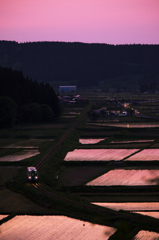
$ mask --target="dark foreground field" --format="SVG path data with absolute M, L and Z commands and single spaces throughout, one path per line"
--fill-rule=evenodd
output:
M 91 202 L 158 202 L 159 196 L 158 189 L 158 185 L 151 187 L 132 187 L 115 186 L 113 187 L 95 187 L 85 186 L 86 183 L 99 176 L 113 169 L 121 168 L 126 169 L 153 169 L 158 170 L 159 166 L 158 161 L 137 163 L 133 162 L 118 162 L 110 161 L 102 163 L 67 163 L 63 161 L 67 153 L 76 149 L 84 148 L 101 149 L 105 148 L 124 149 L 157 149 L 159 142 L 159 128 L 140 128 L 136 129 L 107 126 L 102 127 L 95 124 L 90 126 L 86 125 L 87 117 L 71 134 L 48 160 L 39 171 L 39 185 L 51 192 L 55 194 L 58 198 L 52 198 L 41 193 L 26 182 L 26 167 L 30 165 L 36 166 L 36 165 L 56 143 L 71 125 L 76 120 L 61 122 L 46 125 L 18 126 L 14 129 L 0 130 L 0 143 L 1 147 L 19 142 L 22 140 L 35 139 L 43 139 L 44 141 L 38 144 L 40 154 L 31 158 L 17 162 L 12 163 L 0 162 L 0 187 L 7 186 L 0 189 L 0 214 L 31 214 L 35 215 L 42 214 L 57 214 L 69 216 L 76 218 L 103 225 L 109 225 L 118 229 L 116 233 L 109 239 L 132 239 L 139 230 L 146 230 L 159 232 L 159 220 L 154 218 L 131 213 L 128 211 L 116 211 L 97 206 L 92 206 Z M 105 140 L 96 144 L 83 145 L 79 143 L 79 138 L 101 138 L 105 137 Z M 155 140 L 152 142 L 140 143 L 136 142 L 130 143 L 111 143 L 119 141 L 129 141 L 132 140 Z M 3 148 L 2 155 L 7 154 Z

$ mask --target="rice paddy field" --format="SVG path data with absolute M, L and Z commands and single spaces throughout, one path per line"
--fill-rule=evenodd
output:
M 133 141 L 111 141 L 111 143 L 121 143 L 119 144 L 125 143 L 123 144 L 128 143 L 142 143 L 149 142 L 147 143 L 155 141 L 153 140 L 135 140 Z
M 0 220 L 8 216 L 9 215 L 0 215 Z
M 117 202 L 119 203 L 111 202 L 92 202 L 92 204 L 95 204 L 100 206 L 109 208 L 117 211 L 121 210 L 130 211 L 134 211 L 136 212 L 141 211 L 145 213 L 154 212 L 159 215 L 159 202 Z
M 0 186 L 4 186 L 6 181 L 10 180 L 11 178 L 14 179 L 14 175 L 15 177 L 21 168 L 20 166 L 14 167 L 16 166 L 0 166 Z
M 56 139 L 63 135 L 75 122 L 83 108 L 72 106 L 64 106 L 64 111 L 60 119 L 51 124 L 37 124 L 22 126 L 17 126 L 12 129 L 0 129 L 0 184 L 2 187 L 7 183 L 10 189 L 4 188 L 0 190 L 0 213 L 5 215 L 0 215 L 0 219 L 1 223 L 9 214 L 16 212 L 16 216 L 0 225 L 0 239 L 65 239 L 69 240 L 74 239 L 125 239 L 155 239 L 159 238 L 159 221 L 159 203 L 158 199 L 159 171 L 159 120 L 137 118 L 133 116 L 121 117 L 112 117 L 108 119 L 90 119 L 88 114 L 85 118 L 83 125 L 78 126 L 75 130 L 76 134 L 66 139 L 67 145 L 63 145 L 58 148 L 54 156 L 49 159 L 39 171 L 39 185 L 67 200 L 62 202 L 55 201 L 55 199 L 50 199 L 43 193 L 39 194 L 32 186 L 25 182 L 20 190 L 16 184 L 16 180 L 14 186 L 8 184 L 13 177 L 18 176 L 23 180 L 22 174 L 20 175 L 22 159 L 29 159 L 24 164 L 25 170 L 28 164 L 33 163 L 37 164 L 37 160 L 40 156 L 41 151 L 46 152 L 56 143 Z M 95 95 L 94 93 L 88 96 L 89 101 L 97 107 L 108 107 L 109 101 L 113 107 L 112 100 L 116 95 L 101 93 Z M 117 99 L 123 98 L 130 103 L 138 97 L 134 95 L 127 94 L 124 96 L 116 94 Z M 143 111 L 148 113 L 148 108 L 146 110 L 146 104 L 142 101 L 144 96 L 139 96 L 140 103 L 137 107 L 137 111 Z M 11 168 L 10 164 L 15 164 L 11 161 L 19 161 L 19 168 Z M 68 208 L 67 199 L 77 204 Z M 99 212 L 91 213 L 92 207 L 98 208 Z M 108 208 L 107 214 L 104 213 L 104 219 L 102 213 Z M 78 203 L 82 204 L 82 208 L 78 209 Z M 152 103 L 149 102 L 148 107 L 152 108 Z M 138 214 L 138 218 L 133 218 L 134 214 Z M 155 111 L 157 111 L 157 101 L 155 104 Z M 93 204 L 90 207 L 90 212 L 87 204 Z M 67 153 L 64 157 L 63 148 Z M 58 176 L 55 183 L 54 176 Z M 66 212 L 69 217 L 64 216 Z M 152 98 L 152 96 L 147 96 L 147 98 Z M 153 96 L 156 100 L 158 96 Z M 110 212 L 114 210 L 114 215 Z M 122 232 L 122 237 L 119 237 Z
M 148 231 L 142 231 L 144 230 L 141 231 L 135 236 L 133 240 L 158 240 L 159 238 L 159 233 L 152 232 Z
M 7 149 L 7 148 L 11 149 L 9 148 L 30 148 L 28 149 L 33 148 L 39 148 L 39 145 L 46 141 L 46 139 L 32 139 L 26 140 L 28 139 L 25 139 L 21 140 L 13 144 L 6 145 L 1 148 L 3 148 Z M 53 141 L 53 139 L 49 139 L 48 141 Z M 12 141 L 14 141 L 13 139 Z
M 23 160 L 37 155 L 40 154 L 39 150 L 23 150 L 21 151 L 7 156 L 1 157 L 0 158 L 0 162 L 15 162 Z
M 99 142 L 106 140 L 104 139 L 79 139 L 79 143 L 84 144 L 95 144 Z
M 92 186 L 135 186 L 158 185 L 159 183 L 159 170 L 130 170 L 118 169 L 114 169 L 116 170 L 112 170 L 101 176 L 91 181 L 86 184 L 87 186 L 91 185 Z
M 154 212 L 156 211 L 150 212 L 152 211 L 147 211 L 143 212 L 145 211 L 139 212 L 135 211 L 137 212 L 133 211 L 135 213 L 143 215 L 148 216 L 159 219 L 159 212 Z
M 123 123 L 117 122 L 119 123 L 95 123 L 92 125 L 104 127 L 108 126 L 111 127 L 115 127 L 130 128 L 158 128 L 159 126 L 159 124 L 157 123 L 141 123 L 143 122 L 139 123 L 130 123 L 132 122 L 127 123 Z
M 126 211 L 130 211 L 131 213 L 135 213 L 143 215 L 152 217 L 158 219 L 159 219 L 159 203 L 157 202 L 130 202 L 120 203 L 122 202 L 117 203 L 101 202 L 92 202 L 92 204 L 93 204 L 104 207 L 112 209 L 118 211 L 122 210 Z
M 123 159 L 138 151 L 140 149 L 76 149 L 73 151 L 68 153 L 65 158 L 64 161 L 112 161 L 110 160 L 118 161 Z
M 0 239 L 6 240 L 11 239 L 25 239 L 29 240 L 36 239 L 40 240 L 43 239 L 57 239 L 62 240 L 66 239 L 68 240 L 75 239 L 79 240 L 84 239 L 97 240 L 95 239 L 107 240 L 117 229 L 107 226 L 103 226 L 95 224 L 92 224 L 88 222 L 82 221 L 64 216 L 17 216 L 12 219 L 8 221 L 0 226 Z
M 139 152 L 134 155 L 127 158 L 126 161 L 152 161 L 159 160 L 159 149 L 145 149 Z

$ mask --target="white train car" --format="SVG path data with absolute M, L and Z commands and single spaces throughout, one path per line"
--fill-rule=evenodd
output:
M 29 182 L 37 182 L 38 180 L 38 172 L 36 168 L 34 167 L 27 167 L 27 178 Z

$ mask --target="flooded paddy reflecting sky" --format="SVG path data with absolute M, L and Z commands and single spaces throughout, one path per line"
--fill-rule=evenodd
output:
M 134 186 L 144 186 L 155 185 L 159 185 L 159 170 L 133 170 L 115 169 L 117 170 L 112 170 L 93 180 L 87 183 L 86 185 L 91 186 Z
M 159 211 L 159 202 L 114 202 L 116 203 L 112 202 L 92 202 L 92 204 L 93 204 L 108 208 L 118 211 L 120 210 L 131 211 Z M 159 212 L 158 213 L 159 215 Z
M 40 154 L 39 150 L 35 150 L 37 149 L 33 150 L 25 150 L 9 155 L 2 157 L 0 157 L 0 162 L 5 162 L 3 161 L 10 162 L 19 161 L 29 158 L 33 156 L 35 156 L 39 154 Z
M 73 151 L 68 152 L 64 160 L 67 161 L 108 161 L 112 160 L 116 161 L 121 160 L 126 157 L 127 157 L 132 154 L 138 151 L 140 149 L 76 149 Z
M 103 139 L 79 139 L 79 143 L 84 144 L 95 144 L 104 140 L 105 140 L 105 138 Z
M 73 239 L 79 240 L 84 239 L 89 239 L 94 240 L 98 239 L 103 240 L 107 240 L 116 230 L 115 228 L 111 227 L 94 224 L 88 222 L 82 221 L 64 216 L 30 216 L 24 215 L 26 216 L 17 216 L 12 219 L 1 225 L 1 233 L 0 238 L 4 240 L 13 239 L 18 239 L 29 240 L 36 239 L 40 240 L 47 239 L 51 240 L 54 239 L 64 240 L 64 239 L 68 240 Z

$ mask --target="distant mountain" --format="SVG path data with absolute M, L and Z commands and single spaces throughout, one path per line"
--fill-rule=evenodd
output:
M 78 87 L 97 86 L 102 85 L 102 86 L 122 88 L 130 86 L 135 86 L 144 82 L 155 81 L 159 82 L 159 45 L 119 45 L 95 44 L 78 43 L 52 42 L 39 42 L 19 43 L 11 41 L 0 41 L 0 66 L 5 67 L 10 67 L 16 70 L 22 70 L 25 77 L 28 76 L 40 82 L 42 81 L 51 83 L 53 87 L 60 85 L 77 85 Z

